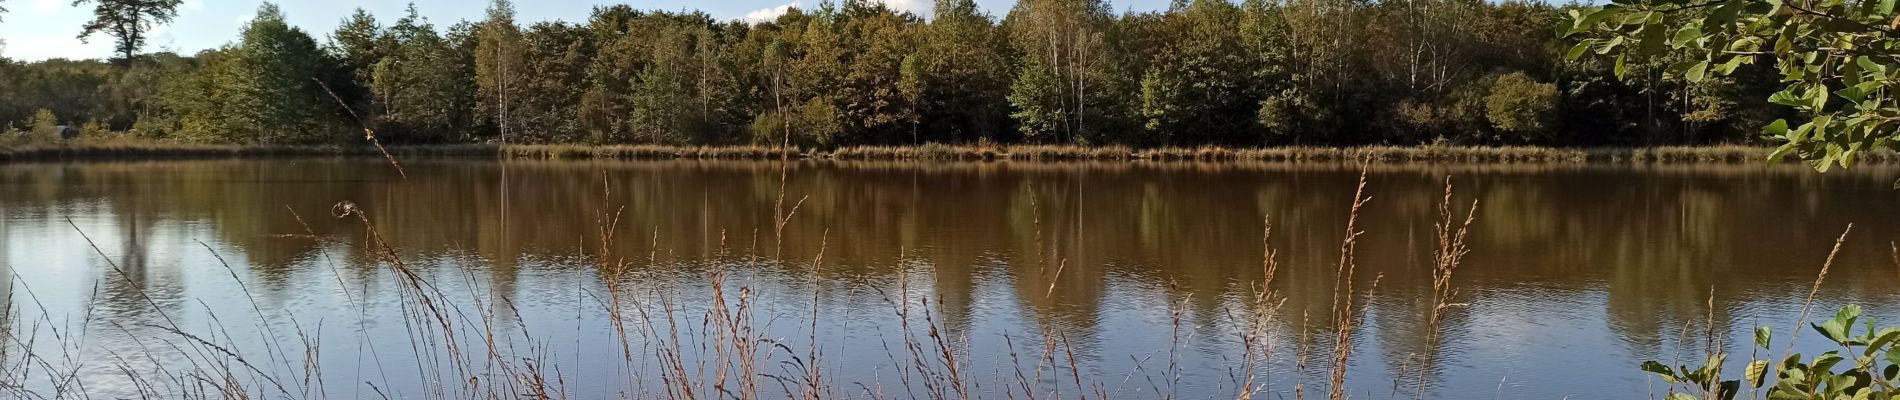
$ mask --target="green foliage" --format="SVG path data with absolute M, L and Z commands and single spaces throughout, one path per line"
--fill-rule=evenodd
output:
M 1120 125 L 1130 119 L 1137 103 L 1129 101 L 1125 72 L 1116 60 L 1127 55 L 1117 53 L 1114 38 L 1109 35 L 1114 23 L 1108 3 L 1101 0 L 1026 0 L 1018 2 L 1003 24 L 1022 66 L 1008 96 L 1023 135 L 1033 141 L 1087 143 L 1111 142 L 1128 127 Z
M 1573 11 L 1558 27 L 1559 33 L 1583 37 L 1565 54 L 1572 60 L 1588 54 L 1615 55 L 1616 76 L 1629 76 L 1629 64 L 1671 55 L 1679 60 L 1668 65 L 1667 74 L 1694 84 L 1730 74 L 1761 59 L 1773 60 L 1781 75 L 1782 89 L 1768 98 L 1769 102 L 1797 109 L 1807 120 L 1793 126 L 1784 120 L 1770 124 L 1762 133 L 1783 144 L 1771 158 L 1776 159 L 1792 154 L 1812 161 L 1814 167 L 1824 171 L 1833 166 L 1851 167 L 1859 152 L 1893 145 L 1900 108 L 1885 88 L 1893 83 L 1900 64 L 1900 40 L 1893 36 L 1895 12 L 1892 0 L 1834 0 L 1817 3 L 1790 3 L 1777 0 L 1622 0 L 1609 5 Z
M 1011 86 L 1011 90 L 1007 98 L 1016 111 L 1009 115 L 1016 120 L 1023 136 L 1031 141 L 1045 142 L 1052 141 L 1064 132 L 1066 127 L 1066 116 L 1062 106 L 1063 95 L 1061 91 L 1062 84 L 1054 74 L 1040 64 L 1032 64 L 1024 69 Z
M 1890 399 L 1900 395 L 1900 328 L 1877 328 L 1871 317 L 1864 320 L 1859 306 L 1847 305 L 1828 321 L 1811 324 L 1812 328 L 1841 349 L 1828 351 L 1806 360 L 1799 354 L 1792 354 L 1773 364 L 1774 380 L 1767 379 L 1771 360 L 1752 360 L 1745 366 L 1743 379 L 1720 380 L 1726 353 L 1715 353 L 1700 366 L 1670 366 L 1654 361 L 1644 361 L 1640 369 L 1656 374 L 1670 385 L 1671 399 L 1732 399 L 1745 390 L 1752 393 L 1767 385 L 1764 399 L 1825 399 L 1829 400 Z M 1753 336 L 1758 351 L 1772 351 L 1773 334 L 1768 327 L 1758 327 Z M 1679 385 L 1685 392 L 1676 392 Z
M 482 20 L 437 27 L 412 11 L 387 25 L 362 9 L 343 19 L 314 52 L 308 35 L 276 21 L 250 27 L 230 46 L 186 56 L 158 53 L 115 62 L 48 60 L 26 63 L 0 60 L 0 122 L 24 123 L 38 108 L 151 138 L 253 143 L 355 142 L 365 126 L 386 142 L 495 142 L 505 132 L 510 143 L 777 144 L 788 135 L 808 147 L 936 143 L 1064 143 L 1131 146 L 1419 144 L 1442 139 L 1475 144 L 1610 145 L 1757 142 L 1757 125 L 1788 116 L 1763 100 L 1780 89 L 1782 75 L 1766 62 L 1729 67 L 1724 57 L 1699 70 L 1686 46 L 1655 58 L 1626 57 L 1620 69 L 1609 56 L 1564 65 L 1560 60 L 1571 47 L 1547 30 L 1567 10 L 1540 2 L 1440 0 L 1183 0 L 1164 11 L 1119 13 L 1103 0 L 1024 0 L 1001 15 L 986 14 L 973 0 L 938 0 L 929 19 L 867 0 L 827 2 L 761 22 L 720 21 L 702 12 L 645 11 L 628 5 L 598 6 L 585 22 L 517 22 L 513 3 L 493 1 Z M 1700 70 L 1701 84 L 1662 79 Z M 1641 40 L 1636 36 L 1607 49 L 1606 56 Z M 1683 13 L 1706 16 L 1718 7 L 1706 5 Z M 1837 99 L 1823 111 L 1847 107 Z M 1584 55 L 1607 46 L 1585 46 Z
M 472 81 L 472 56 L 461 47 L 466 34 L 444 38 L 411 6 L 408 16 L 399 20 L 384 33 L 393 48 L 389 56 L 379 61 L 372 69 L 372 91 L 378 101 L 376 128 L 380 135 L 397 142 L 430 142 L 465 139 L 473 122 L 474 88 Z
M 579 117 L 581 93 L 574 88 L 585 87 L 587 60 L 590 53 L 585 30 L 580 26 L 564 23 L 536 23 L 523 34 L 524 60 L 521 76 L 529 77 L 519 80 L 520 86 L 511 88 L 507 97 L 517 100 L 508 113 L 512 125 L 520 129 L 508 131 L 511 143 L 575 142 L 582 139 Z
M 1554 84 L 1538 82 L 1521 72 L 1504 75 L 1496 79 L 1488 95 L 1484 99 L 1487 118 L 1497 129 L 1514 134 L 1526 139 L 1533 138 L 1552 129 L 1556 110 L 1557 92 Z
M 476 117 L 503 134 L 513 131 L 518 133 L 528 127 L 521 118 L 512 118 L 510 110 L 518 112 L 524 99 L 519 93 L 529 80 L 531 71 L 527 69 L 521 29 L 516 24 L 514 6 L 507 0 L 494 0 L 487 12 L 487 18 L 478 27 L 475 55 Z
M 934 17 L 927 26 L 922 27 L 917 51 L 904 61 L 905 96 L 911 98 L 917 111 L 918 128 L 927 140 L 948 141 L 999 140 L 1008 132 L 1008 96 L 1011 82 L 1010 51 L 1005 37 L 988 15 L 981 14 L 973 0 L 936 0 Z
M 58 118 L 50 109 L 39 109 L 28 124 L 26 141 L 30 143 L 50 143 L 58 141 L 63 133 L 59 131 L 60 122 Z
M 198 58 L 204 64 L 197 74 L 181 74 L 163 84 L 165 90 L 157 115 L 176 119 L 176 135 L 182 138 L 205 141 L 273 144 L 334 142 L 345 137 L 339 123 L 340 112 L 319 83 L 336 69 L 337 62 L 319 48 L 314 39 L 300 29 L 289 26 L 277 5 L 264 3 L 243 30 L 241 41 L 226 48 L 201 54 Z M 163 123 L 150 121 L 156 130 L 174 130 Z
M 1272 138 L 1298 142 L 1307 131 L 1305 128 L 1314 116 L 1327 114 L 1311 97 L 1297 89 L 1286 89 L 1261 101 L 1260 107 L 1257 111 L 1258 122 Z
M 1180 12 L 1170 13 L 1161 18 L 1158 35 L 1171 45 L 1157 49 L 1140 83 L 1140 111 L 1146 131 L 1161 135 L 1163 145 L 1178 140 L 1201 143 L 1249 141 L 1259 135 L 1245 134 L 1255 129 L 1259 102 L 1258 91 L 1251 87 L 1249 77 L 1257 60 L 1242 50 L 1241 31 L 1234 29 L 1241 21 L 1242 9 L 1224 0 L 1195 1 Z
M 691 76 L 690 48 L 695 38 L 679 31 L 668 31 L 655 39 L 654 58 L 634 80 L 630 95 L 632 108 L 631 127 L 637 141 L 647 142 L 681 144 L 686 142 L 686 134 L 697 131 L 701 118 L 696 111 Z

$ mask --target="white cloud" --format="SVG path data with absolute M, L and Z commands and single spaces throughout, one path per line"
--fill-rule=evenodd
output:
M 755 24 L 773 20 L 787 13 L 792 8 L 797 7 L 801 7 L 799 1 L 793 1 L 793 2 L 774 7 L 760 9 L 749 12 L 744 15 L 741 20 L 751 24 Z
M 923 0 L 873 0 L 874 2 L 881 3 L 894 10 L 901 11 L 908 11 L 923 17 L 928 17 L 934 5 L 929 1 Z
M 87 44 L 70 35 L 58 34 L 31 34 L 17 37 L 9 37 L 3 50 L 6 57 L 22 60 L 38 60 L 50 58 L 88 59 L 106 57 L 113 53 L 111 38 L 96 37 Z
M 205 9 L 205 0 L 184 0 L 179 8 L 186 11 L 193 11 Z
M 771 21 L 785 14 L 792 8 L 804 8 L 800 0 L 782 5 L 754 10 L 745 14 L 741 17 L 742 21 L 754 24 Z M 871 0 L 872 2 L 879 3 L 896 11 L 903 12 L 907 11 L 928 18 L 934 5 L 928 0 Z
M 67 1 L 57 0 L 35 0 L 26 5 L 22 11 L 27 15 L 32 16 L 44 16 L 56 13 L 59 9 Z

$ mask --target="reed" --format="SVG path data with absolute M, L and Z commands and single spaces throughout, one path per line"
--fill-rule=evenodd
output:
M 782 158 L 866 161 L 1055 162 L 1117 162 L 1210 163 L 1233 162 L 1318 163 L 1339 162 L 1457 164 L 1729 164 L 1765 163 L 1772 148 L 1746 145 L 1632 147 L 1590 147 L 1387 145 L 1340 147 L 1291 146 L 1267 147 L 1190 147 L 1133 148 L 1122 146 L 950 144 L 933 143 L 914 146 L 852 146 L 827 150 L 755 145 L 710 146 L 543 144 L 395 144 L 384 147 L 377 141 L 343 145 L 250 145 L 179 142 L 111 136 L 38 143 L 0 143 L 0 162 L 137 159 L 196 159 L 341 156 L 410 157 L 498 157 L 529 160 L 569 159 L 656 160 L 685 159 L 728 160 L 774 160 Z M 1857 153 L 1857 164 L 1888 164 L 1900 161 L 1900 152 L 1878 149 Z

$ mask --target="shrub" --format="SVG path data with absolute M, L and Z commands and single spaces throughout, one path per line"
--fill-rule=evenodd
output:
M 37 111 L 28 124 L 28 134 L 25 139 L 30 143 L 52 143 L 61 139 L 60 124 L 58 118 L 52 111 L 42 108 Z
M 1764 359 L 1753 359 L 1746 365 L 1742 379 L 1720 380 L 1726 353 L 1714 353 L 1699 367 L 1680 366 L 1672 367 L 1656 361 L 1646 361 L 1640 366 L 1643 370 L 1656 374 L 1670 384 L 1669 400 L 1732 399 L 1748 385 L 1750 392 L 1772 383 L 1765 395 L 1765 399 L 1890 399 L 1900 395 L 1900 345 L 1900 327 L 1877 328 L 1871 318 L 1862 318 L 1860 306 L 1849 305 L 1841 309 L 1833 319 L 1810 325 L 1826 339 L 1840 347 L 1806 359 L 1796 352 L 1777 363 Z M 1754 336 L 1756 352 L 1769 350 L 1773 335 L 1768 327 L 1758 327 Z M 1774 382 L 1768 380 L 1768 372 L 1775 372 Z M 1677 385 L 1683 386 L 1686 392 L 1676 392 Z
M 1499 77 L 1493 85 L 1489 95 L 1484 98 L 1487 119 L 1499 130 L 1517 135 L 1527 140 L 1553 130 L 1557 99 L 1557 92 L 1554 84 L 1538 82 L 1522 72 L 1516 72 Z

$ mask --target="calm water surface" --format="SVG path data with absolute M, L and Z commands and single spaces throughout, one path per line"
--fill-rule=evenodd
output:
M 1359 169 L 1350 166 L 1247 164 L 1090 164 L 798 162 L 782 173 L 777 162 L 695 161 L 659 162 L 408 160 L 406 180 L 377 158 L 0 165 L 0 300 L 9 299 L 7 385 L 49 395 L 66 381 L 84 382 L 66 391 L 106 398 L 191 390 L 127 377 L 193 367 L 194 346 L 171 325 L 244 355 L 256 370 L 298 379 L 244 382 L 246 386 L 285 385 L 293 397 L 417 398 L 470 377 L 446 376 L 416 337 L 416 301 L 404 294 L 404 277 L 363 249 L 374 240 L 360 220 L 333 218 L 333 206 L 346 201 L 365 211 L 378 236 L 439 295 L 457 327 L 495 332 L 500 354 L 539 363 L 570 397 L 657 397 L 657 365 L 625 363 L 608 308 L 675 310 L 685 336 L 698 329 L 713 298 L 707 276 L 725 270 L 729 294 L 744 285 L 761 335 L 805 348 L 816 298 L 821 361 L 838 396 L 874 390 L 905 398 L 899 309 L 928 310 L 961 356 L 975 396 L 1000 397 L 1014 379 L 1010 346 L 1033 368 L 1045 332 L 1060 332 L 1087 381 L 1098 381 L 1117 398 L 1152 398 L 1156 387 L 1187 397 L 1232 396 L 1239 372 L 1248 297 L 1263 275 L 1263 220 L 1272 217 L 1280 267 L 1271 287 L 1285 299 L 1271 330 L 1275 352 L 1260 383 L 1270 399 L 1325 392 L 1336 262 Z M 1373 166 L 1355 277 L 1364 316 L 1347 382 L 1355 398 L 1407 398 L 1422 367 L 1434 398 L 1631 398 L 1663 390 L 1635 366 L 1642 360 L 1699 359 L 1701 344 L 1681 345 L 1711 317 L 1742 355 L 1752 326 L 1769 323 L 1785 338 L 1832 242 L 1850 222 L 1855 226 L 1815 303 L 1817 316 L 1854 302 L 1889 322 L 1900 315 L 1900 271 L 1887 251 L 1900 232 L 1890 212 L 1900 201 L 1900 170 L 1873 168 L 1821 175 L 1794 166 Z M 1455 209 L 1480 202 L 1467 261 L 1454 278 L 1462 304 L 1447 317 L 1439 356 L 1424 364 L 1434 222 L 1446 177 L 1456 185 Z M 619 213 L 619 227 L 605 247 L 630 270 L 618 280 L 629 295 L 609 297 L 598 262 L 601 213 Z M 1074 396 L 1066 360 L 1061 370 L 1032 378 Z M 764 373 L 786 375 L 786 352 L 774 351 Z M 793 214 L 779 236 L 774 210 Z M 1304 372 L 1295 363 L 1304 347 L 1312 362 Z M 306 357 L 322 374 L 303 380 Z M 1825 349 L 1810 332 L 1800 348 Z M 767 378 L 764 395 L 784 393 Z M 306 339 L 322 351 L 304 355 Z

